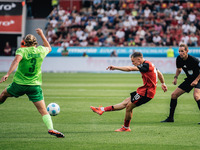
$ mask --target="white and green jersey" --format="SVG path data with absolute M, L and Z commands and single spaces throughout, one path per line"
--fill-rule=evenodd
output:
M 17 49 L 16 54 L 22 56 L 22 60 L 20 61 L 16 72 L 15 73 L 13 80 L 13 82 L 14 82 L 21 85 L 41 85 L 42 83 L 42 79 L 41 66 L 44 59 L 49 52 L 49 49 L 43 46 L 39 46 L 37 47 L 26 47 Z

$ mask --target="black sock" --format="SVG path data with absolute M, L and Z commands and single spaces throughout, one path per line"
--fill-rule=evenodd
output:
M 200 111 L 200 99 L 197 101 L 196 101 L 199 109 Z
M 169 118 L 173 119 L 174 118 L 174 114 L 177 103 L 177 99 L 171 99 L 170 105 L 170 109 Z

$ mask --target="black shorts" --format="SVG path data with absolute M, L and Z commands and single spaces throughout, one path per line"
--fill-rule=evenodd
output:
M 131 102 L 135 104 L 137 106 L 139 106 L 148 102 L 152 99 L 144 96 L 139 95 L 136 91 L 131 93 L 130 92 L 131 98 Z
M 193 88 L 197 88 L 200 89 L 200 80 L 196 86 L 192 86 L 190 85 L 193 81 L 185 79 L 185 81 L 181 83 L 178 87 L 183 90 L 187 92 L 188 94 Z

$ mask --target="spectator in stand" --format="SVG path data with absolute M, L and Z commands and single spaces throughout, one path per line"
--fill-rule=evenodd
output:
M 128 46 L 135 46 L 136 45 L 134 41 L 135 40 L 131 40 L 128 42 Z
M 58 20 L 57 22 L 56 17 L 53 17 L 51 21 L 50 20 L 50 25 L 54 28 L 56 28 L 58 23 Z
M 194 23 L 191 23 L 189 30 L 190 33 L 196 33 L 196 25 L 195 27 Z
M 183 44 L 187 45 L 189 40 L 189 36 L 188 35 L 184 33 L 181 39 L 181 44 Z M 179 43 L 179 45 L 180 45 L 180 44 Z
M 174 57 L 174 51 L 171 46 L 170 46 L 168 50 L 167 51 L 167 57 Z
M 72 23 L 72 22 L 68 17 L 66 18 L 65 19 L 62 24 L 61 26 L 66 27 L 70 27 Z
M 163 13 L 165 14 L 166 18 L 168 18 L 171 14 L 172 11 L 169 5 L 168 5 L 166 9 L 165 8 Z
M 6 42 L 4 49 L 4 56 L 11 56 L 12 52 L 11 50 L 12 50 L 10 45 L 9 42 Z
M 137 30 L 136 35 L 138 35 L 141 41 L 145 38 L 145 36 L 146 32 L 143 30 L 141 26 L 138 28 L 138 32 Z
M 189 38 L 187 46 L 190 47 L 194 47 L 195 46 L 193 42 L 192 44 L 192 42 Z
M 86 47 L 87 45 L 88 47 L 88 43 L 86 39 L 80 42 L 80 46 Z
M 87 38 L 86 34 L 84 32 L 81 34 L 82 35 L 78 37 L 78 38 L 80 42 L 86 40 Z
M 86 31 L 87 33 L 91 32 L 94 28 L 94 27 L 91 23 L 91 21 L 89 21 L 87 26 L 86 27 Z
M 191 23 L 195 21 L 196 17 L 196 16 L 192 10 L 188 16 L 188 18 Z
M 51 1 L 52 3 L 51 4 L 53 8 L 57 8 L 59 3 L 59 0 L 53 0 Z
M 123 23 L 123 25 L 125 29 L 126 30 L 131 28 L 131 24 L 128 18 L 128 16 Z
M 56 33 L 53 27 L 49 27 L 47 30 L 47 34 L 46 32 L 48 42 L 50 42 L 50 44 L 54 44 L 53 43 L 57 38 L 57 37 Z
M 97 10 L 97 14 L 99 15 L 96 15 L 100 18 L 102 18 L 104 15 L 105 11 L 101 5 Z
M 78 28 L 76 32 L 76 35 L 78 38 L 81 37 L 84 32 L 80 29 L 82 28 Z
M 97 9 L 96 10 L 101 7 L 101 0 L 94 0 L 93 3 L 93 9 Z
M 157 46 L 161 46 L 162 44 L 162 40 L 160 36 L 158 35 L 160 34 L 155 34 L 153 37 L 153 43 Z
M 144 11 L 144 17 L 147 18 L 148 18 L 150 13 L 151 13 L 151 9 L 150 11 L 149 7 L 146 7 Z
M 117 11 L 114 6 L 110 9 L 109 14 L 109 16 L 114 17 L 116 16 L 118 12 Z
M 124 33 L 123 29 L 121 29 L 117 31 L 115 36 L 120 39 L 120 38 L 124 38 L 125 36 L 125 31 Z
M 194 33 L 191 33 L 190 37 L 189 38 L 190 42 L 191 40 L 192 46 L 193 44 L 196 48 L 198 45 L 197 43 L 198 41 L 197 35 L 196 37 Z M 188 44 L 188 46 L 189 46 L 189 45 Z
M 156 33 L 160 33 L 162 31 L 162 27 L 160 23 L 156 23 L 154 26 L 154 30 Z
M 65 38 L 61 45 L 61 47 L 66 48 L 70 46 L 70 44 L 68 40 L 66 39 Z
M 136 18 L 134 17 L 133 17 L 130 22 L 131 24 L 131 26 L 136 27 L 138 24 L 138 22 Z
M 115 44 L 113 44 L 114 40 L 112 34 L 109 34 L 108 38 L 106 40 L 107 46 L 111 46 Z
M 185 22 L 182 26 L 183 33 L 188 34 L 188 32 L 190 28 L 190 26 L 188 22 Z
M 181 13 L 182 12 L 178 12 L 177 16 L 175 16 L 175 18 L 178 22 L 178 24 L 182 24 L 183 22 L 183 17 Z
M 150 40 L 151 34 L 158 33 L 163 39 L 163 45 L 169 46 L 170 45 L 178 46 L 181 40 L 183 33 L 190 34 L 192 33 L 199 34 L 200 30 L 200 23 L 199 10 L 194 7 L 191 7 L 188 2 L 187 8 L 181 6 L 185 1 L 171 1 L 171 3 L 166 2 L 167 8 L 162 6 L 161 1 L 146 0 L 138 1 L 134 1 L 134 8 L 129 7 L 129 1 L 122 1 L 118 2 L 108 1 L 96 0 L 91 3 L 93 7 L 87 8 L 85 8 L 89 11 L 82 11 L 81 9 L 79 14 L 77 7 L 73 7 L 73 10 L 64 10 L 56 8 L 53 10 L 47 18 L 49 21 L 46 26 L 47 32 L 48 34 L 50 27 L 53 26 L 53 30 L 58 31 L 55 36 L 47 36 L 52 45 L 57 43 L 58 45 L 61 38 L 62 40 L 68 32 L 72 36 L 80 27 L 83 32 L 86 32 L 86 37 L 88 37 L 88 44 L 97 46 L 102 45 L 110 46 L 117 45 L 130 45 L 128 39 L 130 32 L 134 37 L 134 43 L 138 46 L 143 45 L 154 46 L 154 41 Z M 113 42 L 111 45 L 106 39 L 111 31 L 114 36 Z M 117 32 L 123 30 L 125 34 L 122 39 L 115 36 Z M 79 40 L 72 40 L 70 47 L 71 46 L 80 45 Z M 93 43 L 94 37 L 90 34 L 93 34 L 93 30 L 98 31 L 99 28 L 100 30 L 95 37 L 96 42 Z M 140 42 L 137 40 L 138 36 L 136 37 L 136 32 L 140 33 L 141 28 L 144 30 L 139 35 Z M 94 8 L 94 2 L 100 4 L 99 8 Z M 195 7 L 197 2 L 193 1 L 193 3 Z M 146 32 L 150 32 L 147 36 L 145 36 Z M 134 27 L 136 27 L 136 31 L 135 30 L 133 32 Z M 170 37 L 169 35 L 174 35 Z

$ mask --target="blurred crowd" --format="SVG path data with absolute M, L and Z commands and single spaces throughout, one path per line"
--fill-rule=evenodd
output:
M 107 0 L 94 0 L 89 2 L 88 7 L 84 7 L 79 10 L 74 6 L 71 11 L 69 8 L 55 7 L 47 18 L 48 20 L 45 28 L 46 30 L 46 35 L 48 40 L 52 46 L 61 46 L 65 47 L 72 46 L 177 46 L 181 43 L 185 43 L 189 46 L 200 46 L 200 2 L 197 0 L 183 0 L 181 1 L 173 0 L 121 0 L 117 1 Z

